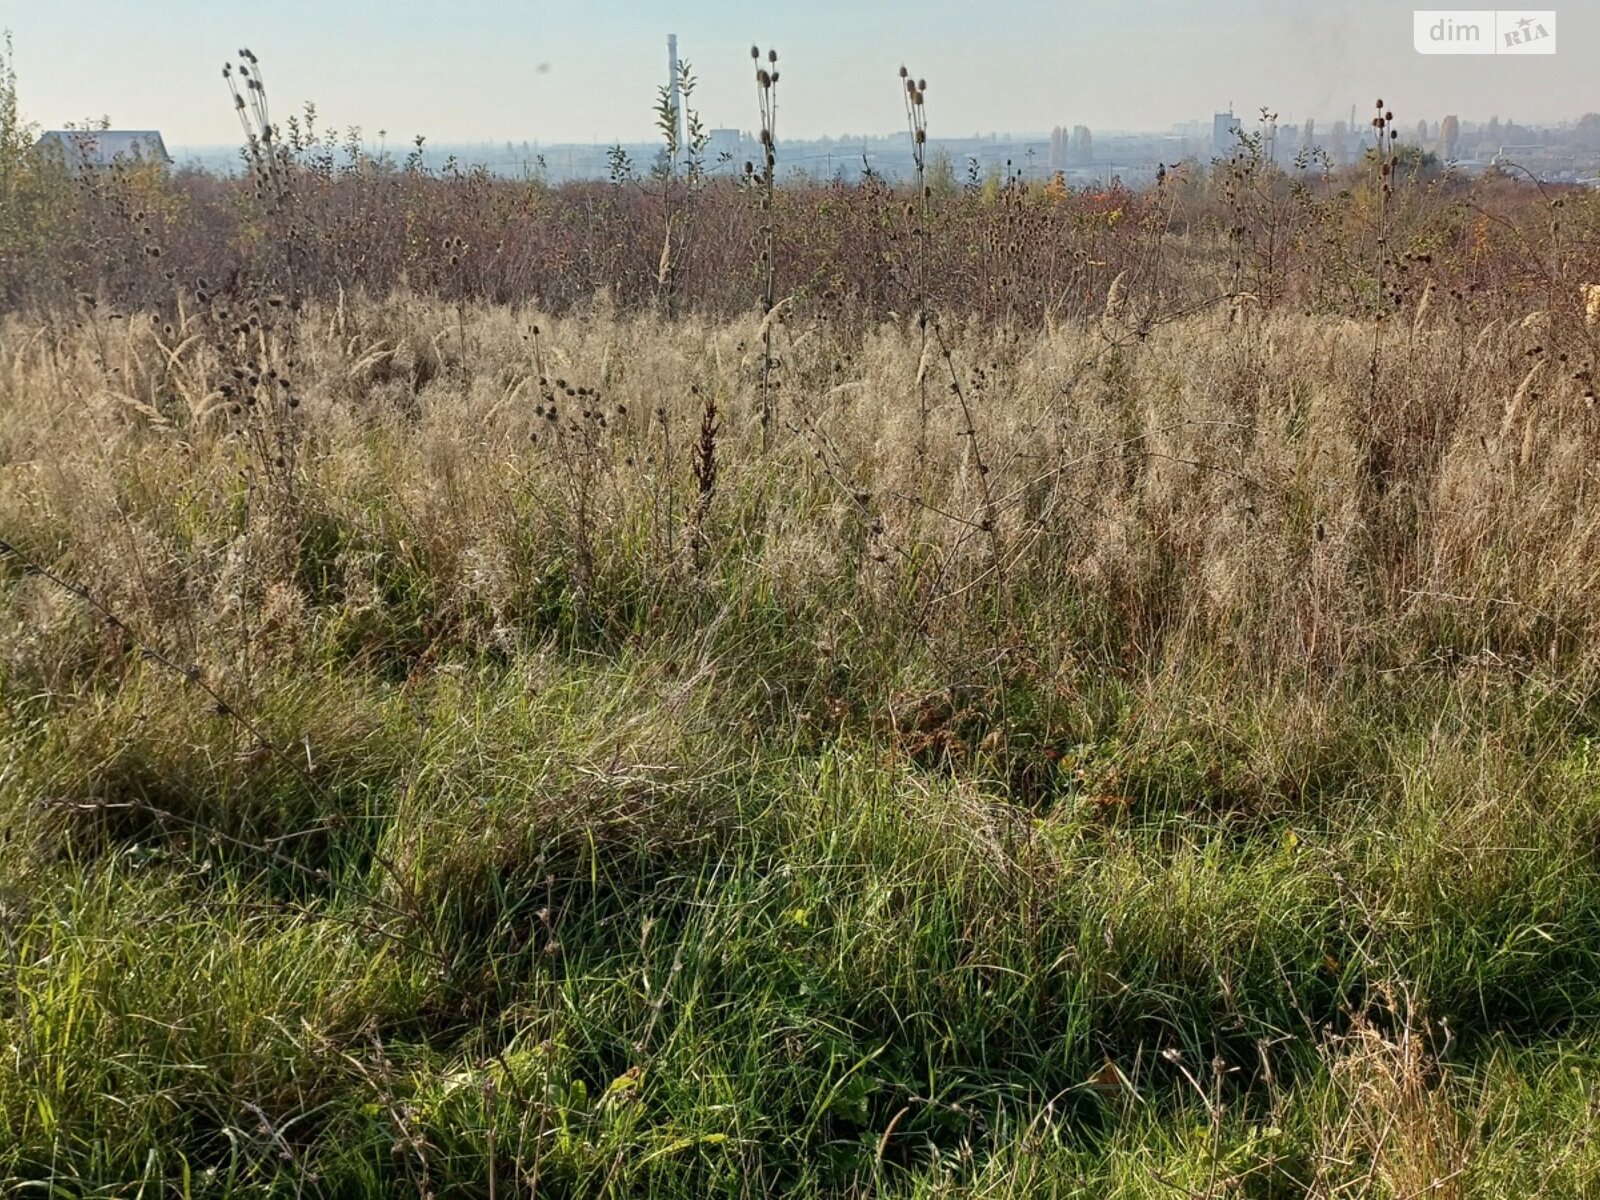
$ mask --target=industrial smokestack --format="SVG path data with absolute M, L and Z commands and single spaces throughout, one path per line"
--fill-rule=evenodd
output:
M 679 149 L 679 157 L 682 157 L 684 140 L 684 117 L 680 84 L 680 68 L 677 47 L 677 38 L 675 34 L 668 34 L 667 39 L 669 77 L 668 84 L 672 109 L 676 143 Z M 679 163 L 675 158 L 671 165 L 675 169 Z

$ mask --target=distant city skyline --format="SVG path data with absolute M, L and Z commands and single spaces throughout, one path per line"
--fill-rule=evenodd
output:
M 576 147 L 645 149 L 662 145 L 659 133 L 649 129 L 629 138 L 585 138 L 553 140 L 528 136 L 476 137 L 448 140 L 426 139 L 428 152 L 452 149 L 493 149 L 506 145 L 534 150 Z M 1525 120 L 1518 115 L 1449 113 L 1418 117 L 1436 127 L 1443 116 L 1457 116 L 1462 129 L 1476 129 L 1493 120 L 1523 128 L 1556 129 L 1574 126 L 1585 113 L 1600 112 L 1600 96 L 1596 107 L 1548 120 Z M 1153 128 L 1090 128 L 1095 137 L 1203 136 L 1213 125 L 1213 114 L 1197 112 L 1192 116 Z M 1043 125 L 1036 127 L 955 131 L 929 138 L 930 146 L 979 140 L 1009 140 L 1042 144 L 1048 141 L 1052 127 Z M 905 129 L 893 127 L 871 132 L 824 132 L 785 139 L 792 144 L 834 144 L 844 152 L 863 143 L 905 139 Z M 1350 123 L 1351 113 L 1348 107 L 1342 112 L 1277 115 L 1277 126 L 1300 126 L 1309 117 L 1324 134 L 1337 122 Z M 239 136 L 209 142 L 169 142 L 175 149 L 234 153 L 240 148 Z M 399 160 L 414 148 L 411 140 L 385 130 L 381 148 Z M 1241 129 L 1249 132 L 1262 127 L 1260 112 L 1233 112 Z M 1370 114 L 1357 104 L 1353 132 L 1360 138 L 1371 133 L 1365 126 Z M 714 134 L 736 133 L 752 139 L 756 131 L 749 124 L 707 129 Z M 362 129 L 363 150 L 375 154 L 381 147 L 376 130 Z M 1413 121 L 1400 130 L 1402 138 L 1412 141 Z M 707 155 L 714 157 L 717 146 L 714 138 Z M 40 122 L 40 130 L 62 128 Z
M 1317 170 L 1356 163 L 1374 142 L 1360 111 L 1353 129 L 1346 114 L 1319 120 L 1262 122 L 1225 112 L 1158 131 L 1090 130 L 1087 126 L 928 139 L 930 178 L 954 188 L 1001 181 L 1008 173 L 1039 183 L 1059 173 L 1068 186 L 1100 188 L 1119 182 L 1135 188 L 1154 183 L 1164 168 L 1230 156 L 1243 148 L 1238 133 L 1261 133 L 1261 150 L 1284 170 Z M 1547 124 L 1475 119 L 1454 114 L 1401 129 L 1401 146 L 1421 148 L 1431 156 L 1431 166 L 1471 175 L 1506 162 L 1545 182 L 1600 186 L 1600 112 L 1579 120 Z M 500 177 L 537 179 L 547 183 L 616 178 L 618 169 L 639 179 L 660 166 L 665 148 L 659 137 L 628 143 L 550 143 L 522 140 L 428 143 L 420 162 L 428 170 L 483 168 Z M 867 170 L 888 179 L 905 180 L 915 171 L 909 140 L 904 130 L 878 135 L 785 139 L 779 158 L 779 179 L 859 181 Z M 761 154 L 752 131 L 713 127 L 703 163 L 710 175 L 730 177 Z M 171 148 L 179 166 L 231 173 L 241 168 L 238 145 Z M 368 145 L 363 154 L 384 156 L 396 167 L 413 161 L 412 147 Z
M 980 7 L 965 0 L 879 0 L 871 5 L 832 0 L 758 7 L 729 0 L 611 0 L 607 4 L 460 0 L 447 8 L 417 0 L 359 3 L 354 0 L 169 0 L 158 8 L 110 0 L 0 1 L 0 28 L 12 29 L 23 114 L 46 128 L 107 114 L 117 126 L 160 129 L 173 147 L 227 145 L 238 135 L 219 68 L 238 46 L 260 54 L 277 120 L 314 101 L 324 123 L 402 149 L 419 133 L 435 144 L 646 142 L 652 135 L 656 90 L 665 78 L 665 38 L 673 32 L 700 81 L 693 101 L 710 127 L 750 127 L 756 108 L 747 49 L 753 41 L 780 53 L 779 139 L 893 133 L 902 119 L 895 72 L 902 61 L 927 81 L 931 132 L 944 137 L 994 131 L 1037 133 L 1058 126 L 1159 132 L 1230 107 L 1247 121 L 1265 104 L 1286 121 L 1336 119 L 1382 95 L 1404 128 L 1447 115 L 1549 125 L 1600 108 L 1589 65 L 1600 58 L 1600 4 L 1558 10 L 1561 53 L 1538 58 L 1418 56 L 1412 47 L 1411 8 L 1385 0 L 1356 0 L 1340 5 L 1302 0 L 1157 0 L 1077 11 L 1039 0 Z

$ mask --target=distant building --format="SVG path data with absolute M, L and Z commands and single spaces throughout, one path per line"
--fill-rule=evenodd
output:
M 117 162 L 154 164 L 164 168 L 172 162 L 159 131 L 95 130 L 55 130 L 44 133 L 36 144 L 36 151 L 58 158 L 70 170 L 74 172 L 108 167 Z
M 1073 129 L 1067 144 L 1067 161 L 1075 165 L 1084 166 L 1094 164 L 1093 138 L 1090 129 L 1083 125 L 1076 125 Z
M 1230 111 L 1214 114 L 1212 125 L 1212 154 L 1218 157 L 1230 157 L 1238 147 L 1237 134 L 1241 127 L 1238 118 Z

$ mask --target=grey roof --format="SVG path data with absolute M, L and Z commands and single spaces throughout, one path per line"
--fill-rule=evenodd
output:
M 54 130 L 43 133 L 37 144 L 37 148 L 61 154 L 66 164 L 73 168 L 108 166 L 119 159 L 167 164 L 172 162 L 158 130 Z

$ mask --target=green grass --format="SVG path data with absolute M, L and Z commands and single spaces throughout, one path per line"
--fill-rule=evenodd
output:
M 1583 1193 L 1596 1168 L 1591 1154 L 1554 1150 L 1555 1131 L 1587 1129 L 1600 943 L 1600 776 L 1586 746 L 1555 762 L 1485 743 L 1484 717 L 1446 703 L 1433 730 L 1397 731 L 1310 810 L 1227 814 L 1197 806 L 1213 747 L 1119 730 L 1099 747 L 1130 793 L 1114 804 L 1065 780 L 1046 813 L 1018 808 L 981 775 L 950 775 L 848 735 L 818 749 L 723 738 L 727 702 L 713 681 L 665 687 L 644 663 L 447 674 L 420 689 L 336 676 L 275 689 L 266 711 L 285 745 L 315 729 L 322 799 L 334 812 L 307 812 L 306 788 L 275 760 L 242 753 L 236 731 L 173 679 L 139 670 L 114 693 L 42 720 L 6 722 L 8 992 L 0 1083 L 0 1173 L 73 1193 L 148 1187 L 211 1195 L 274 1189 L 332 1195 L 481 1192 L 491 1168 L 509 1195 L 534 1171 L 547 1193 L 1157 1195 L 1176 1187 L 1254 1195 L 1308 1195 L 1341 1104 L 1338 1040 L 1353 1021 L 1424 1020 L 1442 1060 L 1432 1081 L 1471 1124 L 1473 1188 Z M 1105 1088 L 1108 1061 L 1132 1089 Z

